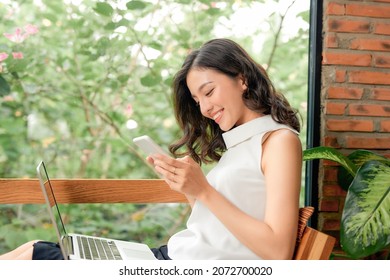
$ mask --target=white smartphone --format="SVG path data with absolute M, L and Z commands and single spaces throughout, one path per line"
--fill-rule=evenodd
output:
M 161 154 L 168 155 L 168 153 L 161 147 L 157 144 L 148 136 L 146 135 L 142 135 L 144 136 L 137 137 L 133 139 L 133 142 L 140 148 L 148 155 L 155 154 Z

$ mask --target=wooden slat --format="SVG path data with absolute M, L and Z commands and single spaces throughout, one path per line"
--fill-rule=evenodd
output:
M 171 190 L 165 181 L 157 179 L 133 180 L 97 179 L 51 179 L 52 184 L 56 197 L 58 203 L 164 203 L 187 202 L 185 196 Z M 37 179 L 0 179 L 0 204 L 41 204 L 45 202 Z
M 185 196 L 171 190 L 165 181 L 156 179 L 132 180 L 98 179 L 51 179 L 52 184 L 56 197 L 58 203 L 164 203 L 187 202 Z M 0 179 L 0 204 L 41 204 L 45 202 L 37 179 Z M 294 255 L 294 259 L 299 260 L 316 260 L 329 259 L 335 243 L 335 238 L 318 231 L 310 227 L 306 227 L 303 232 L 302 238 L 297 241 L 297 247 Z M 304 220 L 304 224 L 308 221 L 301 215 L 299 218 Z
M 328 260 L 333 249 L 335 242 L 335 238 L 309 227 L 306 227 L 301 241 L 298 246 L 297 251 L 296 249 L 294 260 Z

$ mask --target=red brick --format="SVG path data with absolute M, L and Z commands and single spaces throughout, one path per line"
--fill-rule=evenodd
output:
M 346 136 L 346 148 L 361 149 L 390 149 L 390 145 L 389 136 L 385 137 L 380 137 L 373 135 L 370 137 Z
M 320 204 L 319 210 L 321 211 L 332 212 L 338 212 L 339 210 L 339 200 L 333 199 L 321 199 Z
M 346 80 L 346 70 L 336 70 L 335 75 L 335 81 L 339 83 L 345 82 Z
M 335 120 L 331 119 L 326 122 L 326 126 L 329 131 L 344 131 L 365 132 L 372 132 L 374 129 L 374 125 L 373 121 L 369 120 Z
M 327 5 L 326 12 L 326 14 L 333 15 L 344 15 L 345 13 L 345 5 L 337 3 L 331 2 Z
M 335 87 L 330 87 L 328 90 L 328 98 L 333 99 L 361 99 L 363 94 L 363 89 L 361 88 L 355 88 Z
M 380 150 L 390 158 L 390 55 L 390 0 L 329 0 L 320 2 L 324 4 L 325 19 L 323 29 L 323 63 L 321 96 L 324 108 L 322 115 L 322 130 L 321 145 L 331 146 L 349 152 L 359 148 L 371 150 Z M 339 236 L 341 214 L 346 193 L 337 183 L 337 168 L 327 161 L 322 161 L 321 176 L 320 181 L 318 227 L 325 232 L 332 232 L 335 236 Z
M 336 148 L 341 148 L 341 146 L 338 142 L 338 138 L 333 136 L 325 136 L 324 139 L 324 141 L 323 145 Z
M 390 73 L 388 72 L 380 72 L 360 71 L 352 71 L 348 73 L 348 77 L 349 77 L 348 81 L 354 83 L 368 84 L 383 85 L 390 85 Z
M 325 184 L 322 189 L 323 191 L 323 195 L 329 197 L 338 197 L 342 196 L 343 197 L 345 196 L 347 192 L 340 187 L 339 185 L 333 184 Z
M 390 101 L 390 89 L 384 88 L 378 88 L 374 89 L 370 98 L 374 100 L 379 100 Z
M 390 7 L 387 5 L 380 5 L 358 4 L 347 4 L 346 7 L 346 15 L 357 16 L 369 17 L 380 18 L 389 18 L 390 12 Z
M 390 35 L 390 23 L 376 23 L 374 29 L 374 33 L 377 34 L 386 35 Z
M 357 21 L 345 20 L 335 19 L 332 19 L 328 20 L 328 31 L 334 32 L 345 33 L 369 33 L 370 31 L 370 22 L 368 21 Z
M 339 165 L 340 164 L 336 162 L 331 160 L 323 160 L 323 166 L 326 167 L 324 166 L 329 167 L 338 167 Z
M 326 105 L 326 114 L 335 115 L 344 115 L 345 110 L 347 105 L 344 103 L 340 103 L 328 102 Z
M 384 120 L 380 122 L 380 131 L 383 132 L 390 132 L 390 120 Z
M 378 67 L 389 68 L 390 68 L 390 55 L 375 55 L 374 58 L 374 66 Z M 390 29 L 390 26 L 389 27 Z
M 338 219 L 328 219 L 330 218 L 326 219 L 323 222 L 322 230 L 340 230 L 340 220 Z
M 338 168 L 332 167 L 324 167 L 324 181 L 329 182 L 337 182 L 338 180 L 337 173 L 338 175 Z
M 325 44 L 326 48 L 336 48 L 340 45 L 338 45 L 337 37 L 333 35 L 327 34 L 325 37 Z
M 390 117 L 390 104 L 386 105 L 374 104 L 350 104 L 349 107 L 349 115 L 356 116 L 373 116 L 386 117 Z
M 373 39 L 365 38 L 359 38 L 351 41 L 350 45 L 350 49 L 359 50 L 365 50 L 384 51 L 390 51 L 390 40 Z
M 349 53 L 331 52 L 327 52 L 323 54 L 323 62 L 324 64 L 333 65 L 343 65 L 362 66 L 370 66 L 372 58 L 370 54 L 361 54 Z

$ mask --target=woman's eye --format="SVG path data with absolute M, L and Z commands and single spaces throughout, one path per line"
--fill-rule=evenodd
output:
M 211 89 L 210 91 L 206 93 L 206 96 L 210 96 L 213 92 L 214 89 Z

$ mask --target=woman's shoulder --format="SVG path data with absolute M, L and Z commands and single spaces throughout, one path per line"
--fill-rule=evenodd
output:
M 289 162 L 290 163 L 294 162 L 294 165 L 301 166 L 302 162 L 302 145 L 299 136 L 293 131 L 289 129 L 282 129 L 270 132 L 267 138 L 262 145 L 263 150 L 262 163 L 262 169 L 264 170 L 266 166 L 270 164 L 279 167 L 284 164 Z
M 276 145 L 291 143 L 292 144 L 297 144 L 301 147 L 301 142 L 299 136 L 296 131 L 288 128 L 282 128 L 267 132 L 264 136 L 262 140 L 263 147 L 269 143 Z

